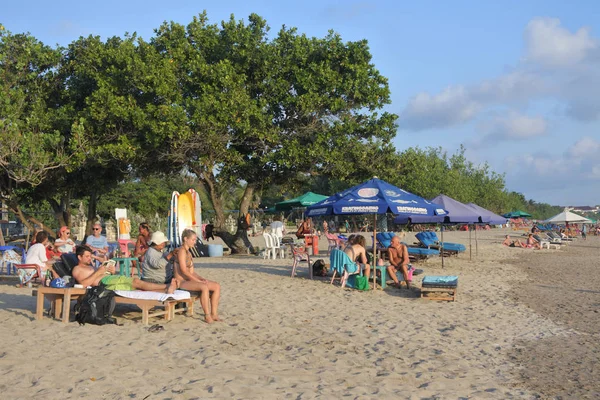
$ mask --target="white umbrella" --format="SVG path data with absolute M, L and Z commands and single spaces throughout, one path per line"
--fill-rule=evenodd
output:
M 564 211 L 556 215 L 555 216 L 544 221 L 546 223 L 592 223 L 592 221 L 587 218 L 583 217 L 565 209 Z

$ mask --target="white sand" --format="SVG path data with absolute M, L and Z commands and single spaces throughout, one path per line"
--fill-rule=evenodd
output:
M 531 250 L 501 247 L 504 230 L 479 232 L 478 255 L 469 260 L 469 253 L 445 259 L 445 269 L 438 258 L 417 265 L 426 272 L 414 278 L 417 289 L 422 275 L 459 275 L 458 301 L 454 303 L 430 301 L 418 298 L 418 289 L 409 290 L 392 288 L 367 292 L 339 288 L 324 280 L 308 280 L 306 264 L 300 267 L 298 277 L 291 278 L 291 259 L 264 260 L 253 256 L 196 259 L 199 274 L 222 284 L 221 315 L 225 322 L 205 325 L 199 304 L 194 318 L 177 315 L 174 321 L 152 320 L 165 326 L 163 331 L 151 333 L 132 317 L 140 316 L 135 307 L 118 306 L 116 316 L 125 326 L 79 326 L 75 323 L 65 325 L 49 318 L 39 321 L 34 320 L 35 300 L 28 289 L 19 289 L 7 283 L 0 285 L 0 389 L 3 398 L 117 398 L 157 399 L 228 398 L 251 399 L 275 398 L 361 398 L 452 399 L 463 398 L 486 399 L 533 398 L 537 393 L 528 390 L 516 377 L 521 366 L 514 364 L 506 354 L 515 350 L 515 343 L 550 337 L 575 336 L 577 332 L 551 321 L 509 296 L 512 284 L 529 278 L 510 261 Z M 443 237 L 447 241 L 468 244 L 468 232 L 449 232 Z M 542 250 L 558 254 L 576 250 Z

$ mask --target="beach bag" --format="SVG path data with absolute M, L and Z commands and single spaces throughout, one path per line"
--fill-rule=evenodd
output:
M 106 289 L 104 285 L 97 286 L 87 290 L 85 295 L 80 299 L 75 307 L 75 319 L 80 325 L 84 325 L 87 323 L 99 325 L 112 324 L 116 324 L 116 319 L 112 317 L 115 306 L 115 294 L 113 291 Z
M 358 290 L 364 291 L 368 291 L 369 289 L 369 285 L 367 277 L 363 276 L 356 276 L 355 281 L 355 288 Z
M 320 276 L 322 277 L 327 276 L 328 272 L 327 267 L 323 259 L 319 259 L 313 263 L 312 268 L 313 272 L 313 276 Z

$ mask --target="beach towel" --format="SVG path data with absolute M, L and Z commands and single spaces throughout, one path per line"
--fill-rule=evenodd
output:
M 177 300 L 181 300 L 190 299 L 190 292 L 181 290 L 177 290 L 172 294 L 162 293 L 158 292 L 144 291 L 134 291 L 116 290 L 114 291 L 118 296 L 135 299 L 150 300 L 154 300 L 162 302 L 166 301 L 170 299 Z
M 424 276 L 422 282 L 422 287 L 432 286 L 455 287 L 458 285 L 458 276 Z
M 349 274 L 353 274 L 358 271 L 358 267 L 356 263 L 352 261 L 346 253 L 337 249 L 333 249 L 330 255 L 330 271 L 336 271 L 339 275 L 343 275 L 345 269 Z

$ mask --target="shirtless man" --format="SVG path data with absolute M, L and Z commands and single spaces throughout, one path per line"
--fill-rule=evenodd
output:
M 528 246 L 524 243 L 523 243 L 518 239 L 514 241 L 511 241 L 511 239 L 509 235 L 505 235 L 505 240 L 501 243 L 505 246 L 512 247 L 518 247 L 525 248 Z
M 194 268 L 193 261 L 190 249 L 195 246 L 197 239 L 197 235 L 192 229 L 185 229 L 182 234 L 182 246 L 175 250 L 174 273 L 175 279 L 180 282 L 179 288 L 190 291 L 201 291 L 200 302 L 205 314 L 205 322 L 210 323 L 221 320 L 218 315 L 218 308 L 220 297 L 220 285 L 216 282 L 210 281 L 200 276 L 194 272 Z
M 165 292 L 169 294 L 173 293 L 177 288 L 177 281 L 173 279 L 170 285 L 145 282 L 139 279 L 119 275 L 115 275 L 115 265 L 106 265 L 102 266 L 96 270 L 91 266 L 92 260 L 92 250 L 86 245 L 76 246 L 76 254 L 80 263 L 72 270 L 73 278 L 80 284 L 87 286 L 97 286 L 101 283 L 105 285 L 108 290 L 136 290 Z
M 409 257 L 407 247 L 402 244 L 399 236 L 394 236 L 391 240 L 390 246 L 388 249 L 388 253 L 390 265 L 387 267 L 387 271 L 394 281 L 394 284 L 398 287 L 400 287 L 400 283 L 396 275 L 397 271 L 401 271 L 402 273 L 408 289 L 410 289 L 410 284 L 408 272 Z

